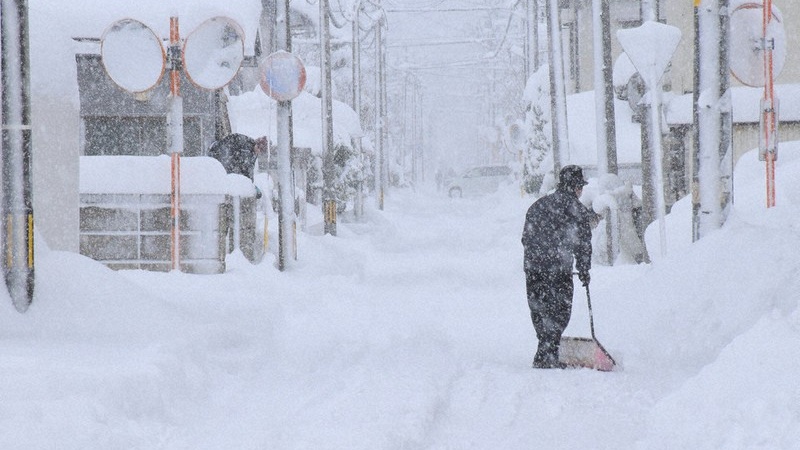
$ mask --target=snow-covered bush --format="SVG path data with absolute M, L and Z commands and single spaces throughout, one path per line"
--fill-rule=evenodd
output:
M 523 150 L 522 165 L 522 185 L 526 192 L 533 194 L 540 193 L 550 166 L 546 163 L 546 159 L 552 159 L 552 133 L 549 117 L 550 113 L 549 74 L 547 66 L 543 66 L 531 76 L 525 88 L 524 98 L 527 104 L 525 123 L 526 144 Z
M 334 176 L 333 190 L 340 212 L 344 210 L 347 203 L 353 199 L 360 184 L 368 180 L 369 174 L 368 166 L 352 146 L 337 145 L 334 150 L 333 158 Z M 313 162 L 308 166 L 307 180 L 309 191 L 307 197 L 313 203 L 318 203 L 321 198 L 322 190 L 324 185 L 323 170 L 323 161 L 321 155 L 314 155 Z
M 526 123 L 527 133 L 526 144 L 523 151 L 522 184 L 524 191 L 530 194 L 539 192 L 545 175 L 545 170 L 542 163 L 547 153 L 551 151 L 551 143 L 545 133 L 545 128 L 549 122 L 544 117 L 542 109 L 539 105 L 532 105 L 531 111 L 526 116 Z

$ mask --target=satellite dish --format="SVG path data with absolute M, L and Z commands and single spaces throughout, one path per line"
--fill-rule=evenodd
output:
M 219 16 L 205 21 L 186 37 L 183 52 L 183 61 L 185 72 L 190 81 L 199 87 L 210 90 L 220 89 L 232 81 L 236 75 L 244 59 L 244 35 L 240 26 L 230 18 Z
M 741 5 L 732 12 L 730 17 L 731 35 L 731 44 L 730 69 L 732 74 L 737 80 L 746 85 L 756 87 L 761 87 L 765 85 L 766 81 L 764 70 L 764 50 L 761 43 L 763 36 L 763 5 L 759 3 L 748 2 Z M 783 68 L 786 58 L 787 51 L 785 30 L 781 18 L 780 12 L 774 5 L 771 12 L 771 19 L 766 33 L 767 41 L 773 43 L 773 76 L 777 77 Z
M 124 90 L 136 93 L 148 91 L 158 83 L 165 69 L 165 54 L 159 38 L 149 27 L 134 19 L 122 19 L 112 24 L 104 33 L 101 39 L 101 56 L 103 64 L 107 73 L 114 83 Z

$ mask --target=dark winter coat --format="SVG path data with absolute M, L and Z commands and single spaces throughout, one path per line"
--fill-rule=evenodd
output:
M 591 266 L 591 231 L 594 214 L 582 204 L 574 193 L 568 189 L 558 189 L 553 193 L 538 199 L 527 211 L 522 237 L 522 242 L 524 249 L 524 267 L 526 272 L 566 276 L 570 279 L 574 263 L 578 272 L 588 272 Z
M 213 144 L 209 150 L 208 155 L 220 161 L 225 169 L 227 173 L 232 173 L 244 175 L 252 180 L 253 176 L 254 167 L 257 157 L 255 150 L 255 140 L 245 135 L 235 133 L 229 135 Z

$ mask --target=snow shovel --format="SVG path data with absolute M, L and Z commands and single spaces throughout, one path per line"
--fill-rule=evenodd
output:
M 595 335 L 591 302 L 589 288 L 586 284 L 586 291 L 590 321 L 591 339 L 587 338 L 569 337 L 562 337 L 560 341 L 559 357 L 559 361 L 565 364 L 569 367 L 581 367 L 593 369 L 601 371 L 612 371 L 616 365 L 615 361 L 605 349 L 597 340 Z

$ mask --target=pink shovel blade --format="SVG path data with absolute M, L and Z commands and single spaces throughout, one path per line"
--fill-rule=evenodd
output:
M 570 367 L 581 367 L 593 369 L 601 371 L 612 371 L 616 364 L 614 360 L 602 346 L 595 339 L 585 338 L 563 337 L 560 342 L 559 361 Z

